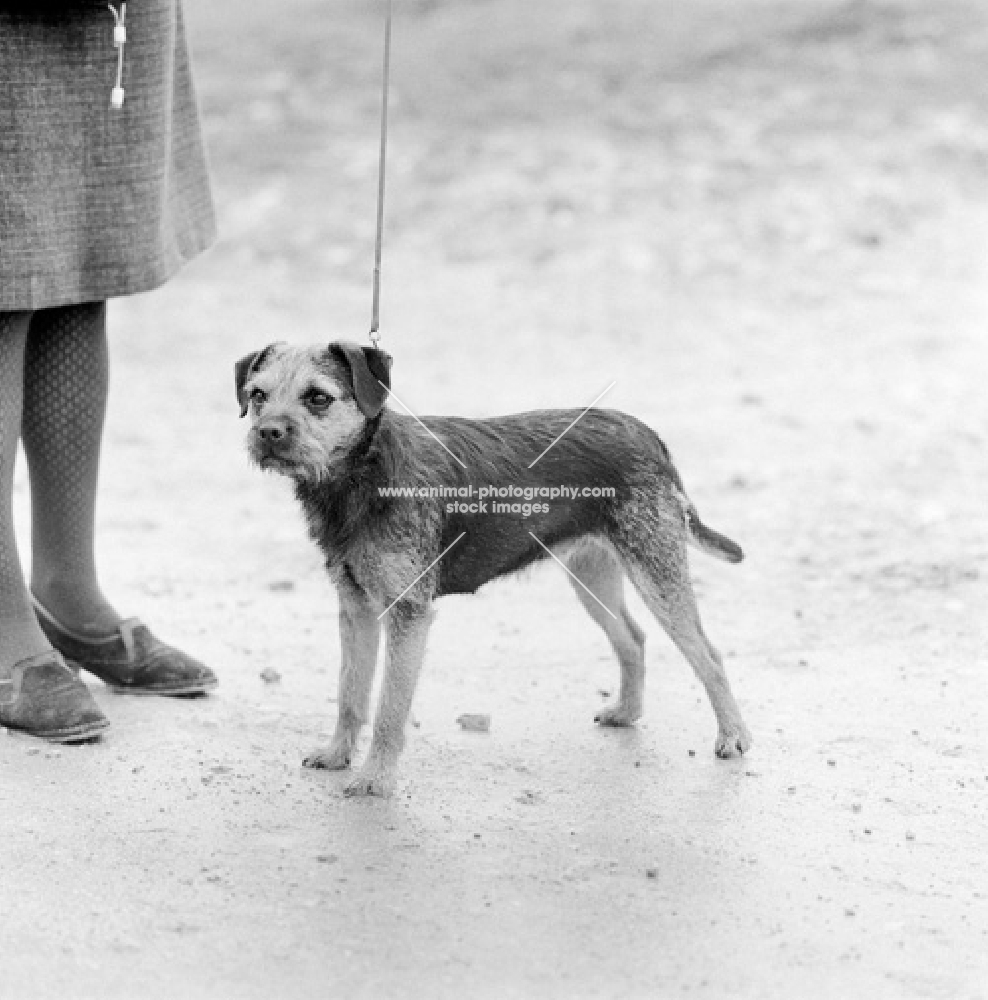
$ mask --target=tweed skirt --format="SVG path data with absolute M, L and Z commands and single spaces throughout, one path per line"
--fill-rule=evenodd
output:
M 127 96 L 122 108 L 111 109 L 110 99 L 117 72 L 117 52 L 112 43 L 114 17 L 105 4 L 77 3 L 58 13 L 48 8 L 0 1 L 0 310 L 30 310 L 103 299 L 145 291 L 161 284 L 215 239 L 215 222 L 180 0 L 136 0 L 128 5 L 123 85 Z

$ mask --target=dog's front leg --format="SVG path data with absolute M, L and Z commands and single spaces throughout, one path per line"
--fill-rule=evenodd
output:
M 316 750 L 304 759 L 304 766 L 313 768 L 344 769 L 350 766 L 354 747 L 362 727 L 367 720 L 370 694 L 377 658 L 381 628 L 377 615 L 379 611 L 366 593 L 351 583 L 344 581 L 338 587 L 340 608 L 339 621 L 341 644 L 341 662 L 338 695 L 338 715 L 335 733 L 329 747 Z
M 429 627 L 434 616 L 431 604 L 414 604 L 410 602 L 399 602 L 387 612 L 385 672 L 374 728 L 373 738 L 367 760 L 356 777 L 345 789 L 346 794 L 389 796 L 394 790 L 397 777 L 397 762 L 405 741 L 405 728 L 424 654 Z

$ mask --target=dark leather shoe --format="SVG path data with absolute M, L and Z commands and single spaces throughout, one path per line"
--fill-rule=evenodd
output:
M 49 640 L 71 665 L 95 674 L 116 692 L 140 695 L 187 696 L 203 694 L 216 687 L 217 679 L 210 669 L 190 656 L 158 640 L 138 618 L 127 619 L 118 625 L 116 635 L 95 639 L 80 636 L 66 629 L 42 606 L 35 600 L 34 604 L 39 624 Z
M 53 650 L 20 661 L 7 670 L 0 670 L 0 725 L 51 741 L 67 743 L 96 739 L 109 724 L 85 685 L 67 665 L 60 654 Z

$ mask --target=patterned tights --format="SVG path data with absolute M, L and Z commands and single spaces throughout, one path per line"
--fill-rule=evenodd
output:
M 14 539 L 11 496 L 17 442 L 21 439 L 28 460 L 32 503 L 32 591 L 53 615 L 73 631 L 96 636 L 111 633 L 120 618 L 104 598 L 98 584 L 94 556 L 94 525 L 99 458 L 108 382 L 108 361 L 105 328 L 105 302 L 34 311 L 0 313 L 0 668 L 51 648 L 35 622 Z

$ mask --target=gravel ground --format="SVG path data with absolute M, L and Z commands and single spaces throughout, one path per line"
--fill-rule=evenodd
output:
M 361 339 L 369 317 L 380 12 L 356 0 L 190 3 L 224 241 L 165 290 L 113 305 L 114 366 L 100 517 L 104 586 L 119 606 L 209 661 L 222 679 L 217 695 L 201 701 L 125 699 L 92 687 L 115 725 L 99 745 L 59 749 L 13 736 L 0 740 L 2 998 L 647 998 L 986 997 L 988 977 L 985 850 L 988 515 L 985 510 L 988 344 L 988 11 L 979 1 L 697 0 L 399 2 L 383 324 L 398 396 L 417 411 L 475 415 L 588 403 L 613 379 L 607 402 L 646 419 L 665 439 L 705 520 L 745 545 L 743 565 L 693 559 L 700 604 L 756 741 L 742 761 L 713 759 L 714 720 L 699 685 L 637 600 L 632 608 L 650 634 L 646 719 L 630 731 L 599 730 L 591 719 L 618 674 L 605 642 L 553 566 L 441 604 L 394 800 L 347 801 L 341 775 L 302 770 L 301 757 L 332 730 L 338 657 L 334 597 L 286 485 L 248 468 L 233 390 L 233 361 L 272 340 Z M 489 733 L 462 731 L 462 713 L 491 715 Z M 16 495 L 26 527 L 26 480 Z

